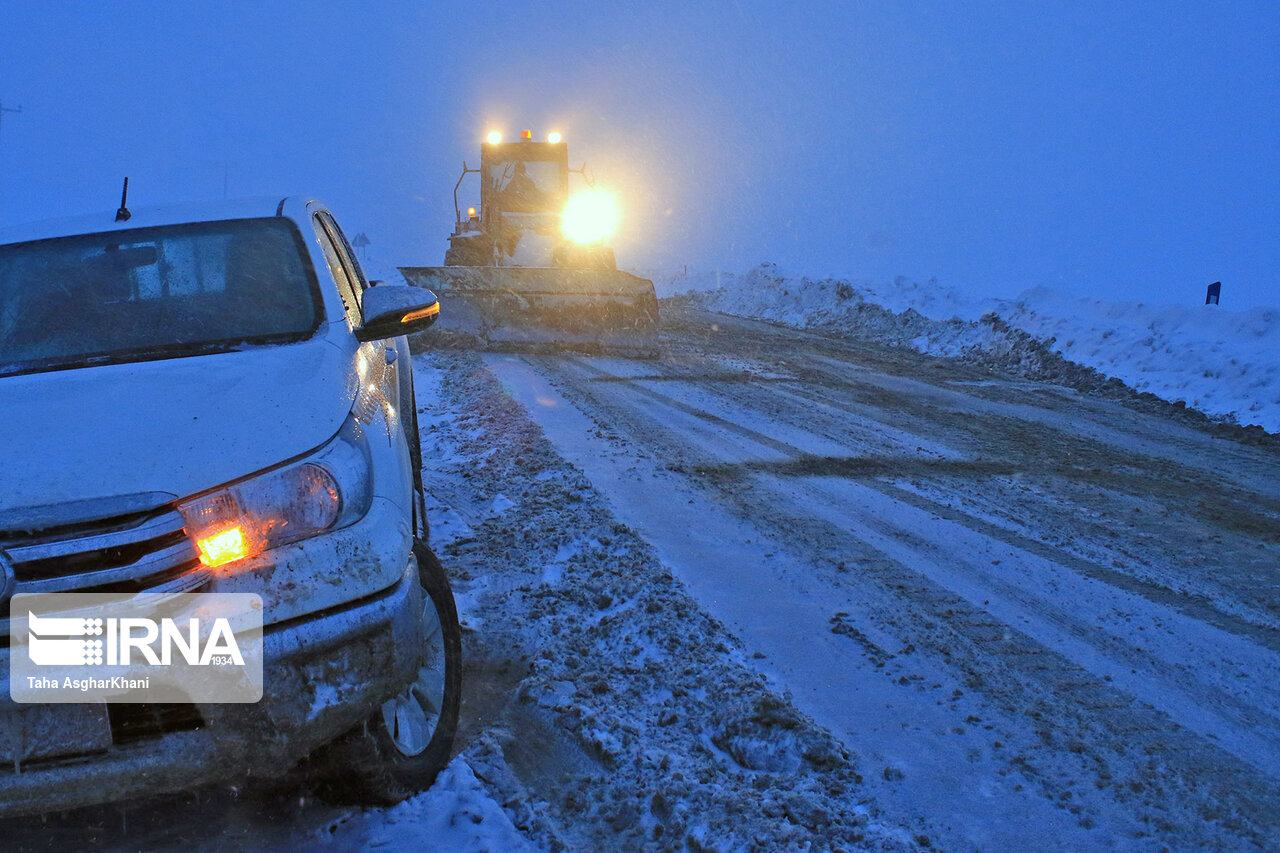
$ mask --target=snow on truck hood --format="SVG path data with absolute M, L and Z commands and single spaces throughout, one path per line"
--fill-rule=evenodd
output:
M 0 378 L 0 469 L 3 473 L 0 513 L 31 507 L 152 492 L 185 497 L 272 466 L 318 447 L 336 434 L 350 410 L 356 389 L 350 356 L 320 335 L 302 343 L 130 364 L 109 365 Z

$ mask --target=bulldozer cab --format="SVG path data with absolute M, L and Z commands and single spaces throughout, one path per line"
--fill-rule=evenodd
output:
M 482 145 L 481 216 L 486 219 L 492 214 L 544 214 L 559 215 L 568 199 L 568 174 L 567 145 L 563 143 L 519 141 Z
M 463 171 L 479 172 L 481 180 L 481 206 L 478 222 L 464 224 L 459 215 L 459 231 L 452 240 L 455 249 L 447 262 L 492 263 L 501 266 L 552 266 L 563 252 L 560 217 L 569 197 L 569 173 L 566 143 L 537 142 L 524 138 L 513 142 L 483 143 L 480 169 Z M 471 233 L 478 226 L 480 237 Z

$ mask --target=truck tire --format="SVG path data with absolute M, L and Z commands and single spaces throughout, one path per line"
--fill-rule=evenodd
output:
M 326 749 L 324 781 L 316 789 L 323 798 L 335 802 L 368 805 L 392 805 L 430 786 L 449 761 L 458 721 L 461 691 L 461 633 L 451 587 L 438 558 L 425 543 L 418 541 L 413 550 L 419 566 L 419 578 L 425 592 L 423 618 L 427 657 L 414 682 L 402 693 L 386 701 L 363 725 L 348 733 Z

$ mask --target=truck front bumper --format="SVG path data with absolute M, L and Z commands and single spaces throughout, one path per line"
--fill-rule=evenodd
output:
M 165 730 L 165 715 L 160 713 L 140 737 L 135 729 L 122 744 L 117 721 L 98 713 L 99 725 L 111 727 L 104 737 L 85 739 L 112 745 L 50 759 L 21 762 L 0 754 L 0 817 L 56 811 L 189 788 L 213 782 L 254 775 L 275 776 L 287 771 L 316 748 L 367 719 L 382 702 L 404 689 L 421 665 L 423 593 L 412 562 L 391 588 L 348 604 L 267 626 L 264 631 L 264 695 L 257 704 L 197 704 L 169 714 L 170 726 L 181 730 Z M 0 726 L 7 729 L 8 740 L 49 727 L 40 715 L 51 715 L 50 706 L 20 705 L 9 700 L 6 689 L 0 701 Z M 4 670 L 8 671 L 8 649 L 4 649 Z

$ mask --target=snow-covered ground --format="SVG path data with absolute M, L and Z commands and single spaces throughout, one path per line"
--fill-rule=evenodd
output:
M 918 849 L 930 828 L 911 818 L 885 819 L 869 797 L 857 759 L 765 681 L 742 644 L 705 611 L 644 538 L 618 520 L 587 475 L 563 458 L 475 354 L 425 353 L 414 361 L 433 544 L 450 572 L 464 630 L 464 708 L 456 767 L 468 767 L 531 845 L 552 850 Z M 423 829 L 426 812 L 412 806 L 385 835 L 398 841 Z M 671 506 L 677 525 L 688 520 L 669 494 L 654 492 L 654 504 Z M 397 812 L 367 812 L 369 833 Z
M 402 850 L 435 850 L 516 853 L 540 849 L 515 829 L 500 805 L 489 796 L 463 757 L 458 756 L 440 775 L 431 788 L 389 809 L 354 810 L 315 831 L 296 847 L 332 851 L 363 851 L 373 849 Z
M 742 274 L 704 273 L 653 276 L 660 298 L 680 295 L 703 308 L 803 327 L 842 330 L 906 345 L 921 351 L 944 356 L 1004 354 L 1017 345 L 1004 325 L 1022 331 L 1066 359 L 1117 379 L 1139 392 L 1147 392 L 1221 419 L 1280 433 L 1280 309 L 1231 310 L 1220 306 L 1175 306 L 1082 299 L 1038 287 L 1012 299 L 974 299 L 931 281 L 924 284 L 901 278 L 891 281 L 813 279 L 789 275 L 768 263 Z
M 879 825 L 906 825 L 936 848 L 962 850 L 1238 849 L 1275 834 L 1272 808 L 1252 799 L 1274 789 L 1276 653 L 1274 511 L 1274 450 L 1221 438 L 1231 433 L 1202 422 L 1050 384 L 990 375 L 985 366 L 926 357 L 907 348 L 852 342 L 667 306 L 664 358 L 647 363 L 595 356 L 485 356 L 484 364 L 609 503 L 617 518 L 648 542 L 697 602 L 727 627 L 772 684 L 843 743 L 860 768 L 859 794 L 882 810 Z

